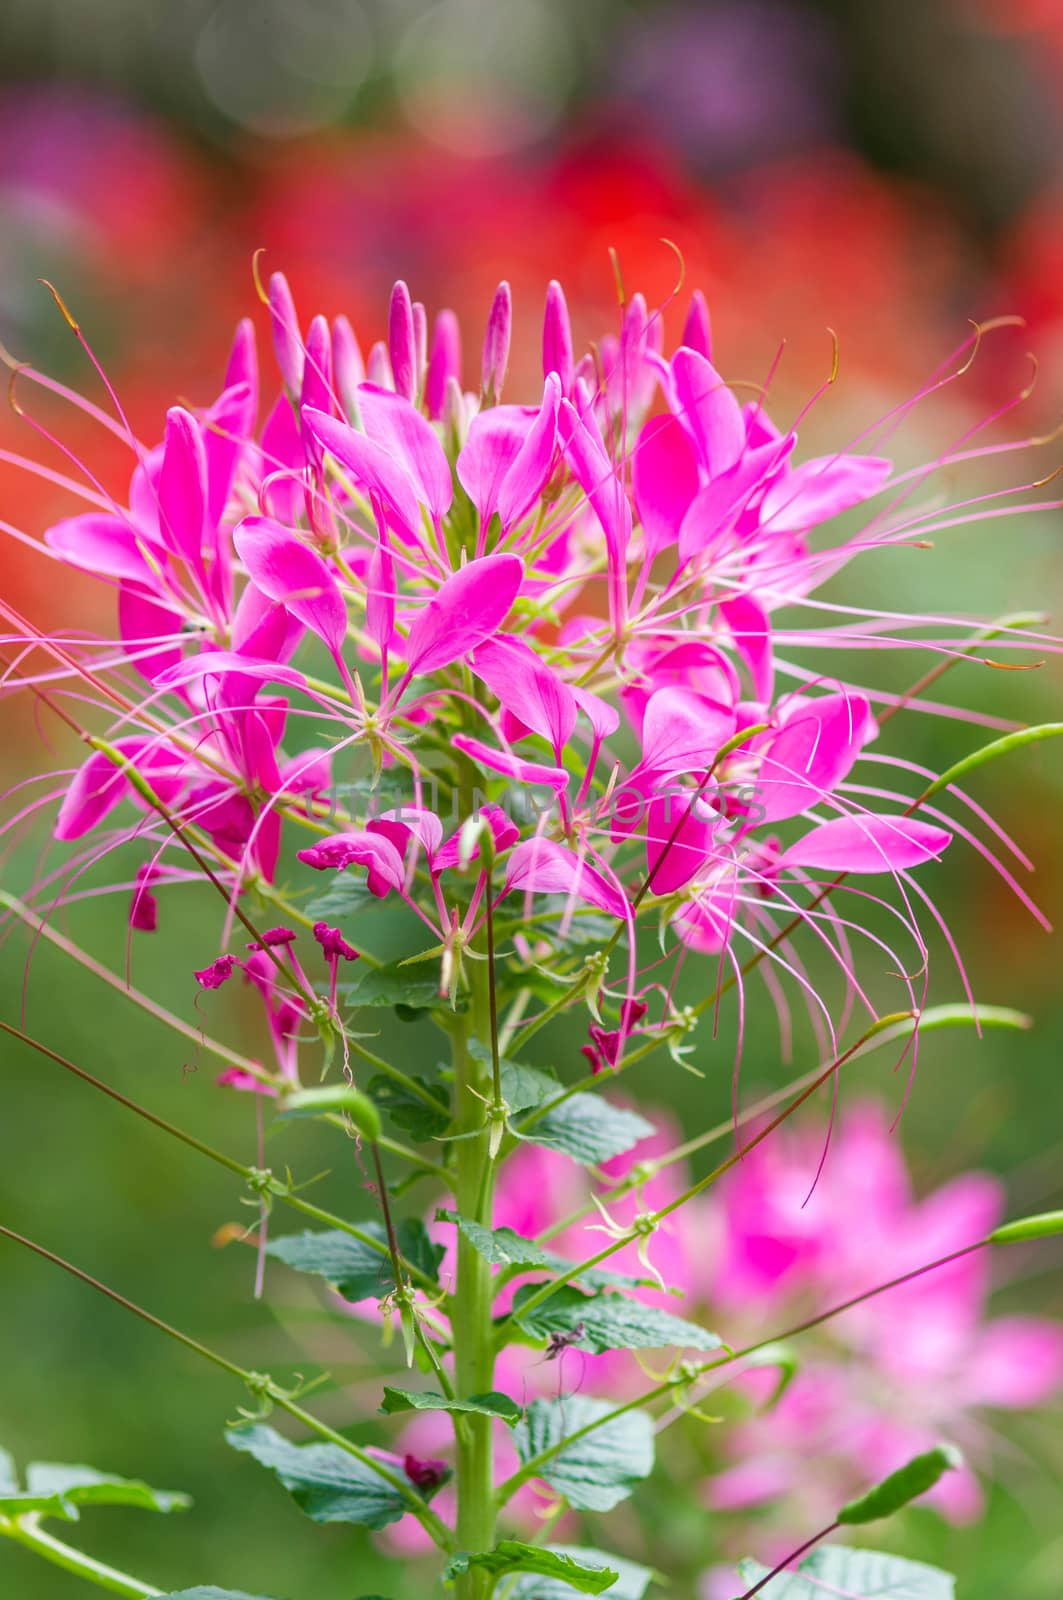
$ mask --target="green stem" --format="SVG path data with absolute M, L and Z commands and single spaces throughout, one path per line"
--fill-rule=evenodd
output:
M 17 1039 L 161 1130 L 247 1181 L 258 1180 L 263 1176 L 250 1167 L 228 1156 L 149 1110 L 10 1024 L 0 1020 L 0 1030 Z M 305 1215 L 346 1233 L 382 1256 L 388 1256 L 388 1246 L 363 1229 L 302 1199 L 289 1185 L 268 1174 L 267 1193 Z M 410 1279 L 432 1295 L 439 1289 L 435 1281 L 410 1262 L 402 1260 Z M 395 1148 L 389 1141 L 381 1140 L 384 1148 Z M 438 1168 L 444 1179 L 448 1175 Z
M 458 1121 L 462 1132 L 475 1133 L 475 1137 L 456 1140 L 455 1195 L 459 1213 L 490 1226 L 493 1194 L 493 1165 L 489 1152 L 489 1125 L 485 1122 L 483 1098 L 491 1087 L 481 1065 L 468 1050 L 470 1024 L 481 1038 L 490 1026 L 483 1016 L 483 984 L 475 982 L 470 1016 L 459 1018 L 452 1034 Z M 492 1286 L 490 1265 L 459 1230 L 456 1292 L 451 1303 L 456 1392 L 461 1399 L 493 1389 L 494 1351 L 491 1310 Z M 495 1510 L 492 1423 L 488 1416 L 468 1413 L 456 1435 L 458 1512 L 457 1547 L 473 1553 L 492 1549 L 495 1536 Z M 485 1600 L 490 1592 L 490 1575 L 477 1568 L 457 1579 L 456 1592 L 460 1600 Z
M 0 1235 L 26 1248 L 57 1266 L 149 1325 L 239 1380 L 252 1392 L 269 1401 L 299 1421 L 315 1434 L 360 1461 L 407 1501 L 409 1508 L 439 1547 L 445 1550 L 452 1547 L 450 1531 L 437 1515 L 429 1509 L 410 1482 L 378 1459 L 298 1405 L 289 1394 L 266 1375 L 247 1370 L 135 1303 L 57 1254 L 0 1224 Z
M 160 1596 L 163 1591 L 130 1576 L 69 1546 L 43 1530 L 33 1515 L 13 1520 L 0 1518 L 0 1533 L 66 1571 L 119 1595 L 135 1598 Z
M 657 1224 L 709 1187 L 755 1148 L 795 1112 L 821 1085 L 825 1083 L 879 1031 L 911 1018 L 912 1013 L 904 1012 L 880 1018 L 851 1046 L 838 1056 L 786 1105 L 779 1115 L 704 1177 L 690 1186 L 679 1196 L 651 1214 L 651 1223 Z M 522 1318 L 543 1304 L 559 1290 L 643 1235 L 634 1230 L 626 1230 L 588 1260 L 573 1265 L 545 1284 L 521 1304 Z M 512 1314 L 498 1329 L 498 1339 L 503 1342 L 509 1337 Z

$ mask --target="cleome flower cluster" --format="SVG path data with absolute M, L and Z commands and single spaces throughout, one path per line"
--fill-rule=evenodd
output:
M 664 353 L 664 319 L 636 294 L 623 306 L 619 331 L 577 359 L 562 287 L 550 284 L 542 332 L 543 390 L 526 405 L 502 399 L 512 330 L 509 287 L 500 285 L 488 316 L 476 389 L 469 390 L 456 318 L 443 310 L 432 327 L 401 281 L 391 293 L 387 336 L 364 356 L 349 321 L 315 315 L 304 329 L 283 274 L 264 291 L 279 382 L 261 379 L 252 322 L 239 325 L 219 396 L 201 409 L 173 406 L 158 446 L 135 439 L 113 394 L 115 416 L 60 390 L 128 443 L 133 464 L 126 504 L 95 480 L 62 479 L 88 507 L 48 528 L 39 550 L 114 587 L 118 635 L 101 642 L 30 638 L 54 658 L 29 684 L 82 713 L 87 700 L 108 713 L 105 736 L 80 728 L 93 753 L 63 784 L 54 834 L 67 842 L 97 836 L 72 870 L 84 872 L 115 842 L 135 838 L 149 847 L 132 888 L 132 926 L 156 927 L 159 889 L 190 875 L 181 847 L 193 842 L 237 907 L 250 889 L 295 922 L 306 872 L 362 876 L 371 897 L 400 899 L 428 930 L 445 997 L 467 988 L 468 952 L 494 910 L 509 918 L 512 961 L 531 967 L 579 921 L 608 924 L 600 944 L 627 949 L 626 977 L 613 989 L 587 981 L 616 1008 L 612 1028 L 598 1020 L 587 1057 L 595 1069 L 620 1066 L 634 1025 L 680 1049 L 690 1018 L 673 997 L 685 961 L 709 956 L 708 989 L 743 988 L 744 972 L 759 964 L 783 1022 L 795 997 L 825 1041 L 835 1039 L 835 1011 L 810 978 L 792 937 L 803 926 L 840 975 L 845 1001 L 874 1012 L 858 971 L 861 944 L 902 981 L 916 1013 L 925 993 L 926 949 L 916 907 L 940 920 L 917 873 L 970 828 L 942 817 L 915 768 L 876 749 L 881 724 L 920 699 L 873 692 L 827 670 L 833 652 L 910 645 L 945 666 L 961 655 L 950 618 L 896 618 L 817 599 L 819 587 L 863 550 L 910 542 L 966 517 L 911 505 L 926 476 L 854 448 L 808 459 L 795 426 L 771 420 L 766 392 L 741 402 L 715 367 L 706 304 L 694 294 L 677 349 Z M 311 990 L 269 947 L 243 966 L 269 1011 L 284 1080 L 296 1071 L 292 1042 Z M 671 966 L 639 966 L 635 919 L 654 919 Z M 973 841 L 994 864 L 1001 831 L 952 785 L 950 795 L 991 838 Z M 237 960 L 205 951 L 199 983 L 215 988 Z M 886 898 L 892 938 L 866 929 L 868 908 Z M 124 800 L 141 813 L 132 827 L 113 825 Z M 321 940 L 335 989 L 337 950 Z M 1005 626 L 1002 650 L 1030 639 Z M 19 380 L 57 384 L 26 368 Z

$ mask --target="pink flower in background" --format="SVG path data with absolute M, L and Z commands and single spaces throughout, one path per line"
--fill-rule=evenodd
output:
M 987 1315 L 989 1252 L 977 1251 L 851 1309 L 801 1340 L 798 1371 L 778 1402 L 766 1405 L 778 1374 L 758 1370 L 736 1380 L 758 1411 L 720 1432 L 721 1466 L 705 1481 L 705 1503 L 715 1512 L 758 1517 L 757 1549 L 780 1556 L 831 1519 L 839 1504 L 943 1437 L 964 1448 L 969 1464 L 946 1475 L 926 1500 L 952 1522 L 977 1517 L 983 1501 L 976 1472 L 987 1465 L 990 1439 L 982 1408 L 1018 1409 L 1042 1404 L 1063 1384 L 1063 1327 L 1040 1318 Z M 914 1198 L 899 1143 L 880 1104 L 866 1100 L 845 1111 L 820 1176 L 823 1129 L 777 1135 L 744 1158 L 705 1201 L 709 1250 L 707 1304 L 732 1343 L 767 1331 L 783 1329 L 985 1237 L 1001 1220 L 1005 1196 L 999 1180 L 974 1172 L 952 1180 L 923 1199 Z M 745 1519 L 729 1533 L 738 1554 L 754 1536 Z M 759 1308 L 756 1329 L 746 1319 L 751 1306 Z

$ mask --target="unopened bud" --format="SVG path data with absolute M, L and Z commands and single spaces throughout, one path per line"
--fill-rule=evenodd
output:
M 504 279 L 497 289 L 488 318 L 483 349 L 481 386 L 485 402 L 490 405 L 497 403 L 501 396 L 509 356 L 512 324 L 512 303 L 510 285 Z

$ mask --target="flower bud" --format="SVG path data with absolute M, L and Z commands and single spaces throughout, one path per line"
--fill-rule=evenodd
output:
M 483 348 L 481 389 L 486 404 L 493 405 L 500 399 L 509 356 L 512 321 L 512 303 L 510 285 L 504 279 L 497 289 L 489 315 Z
M 564 294 L 559 282 L 552 280 L 548 286 L 543 329 L 543 370 L 544 378 L 555 372 L 560 380 L 563 395 L 571 396 L 575 378 L 575 369 L 570 318 Z
M 428 365 L 425 393 L 425 401 L 429 416 L 437 421 L 443 414 L 449 378 L 454 378 L 460 386 L 460 333 L 457 319 L 453 311 L 445 309 L 438 314 L 434 327 L 431 356 Z
M 388 326 L 388 348 L 395 392 L 411 402 L 414 398 L 416 389 L 416 358 L 413 311 L 408 287 L 403 280 L 398 280 L 393 287 L 390 300 Z
M 271 318 L 271 330 L 274 352 L 284 385 L 290 397 L 296 399 L 301 394 L 304 365 L 304 348 L 295 307 L 289 284 L 283 273 L 275 272 L 270 278 L 268 300 Z
M 332 368 L 339 399 L 344 413 L 353 426 L 359 426 L 359 412 L 357 396 L 357 389 L 365 380 L 366 375 L 364 359 L 354 331 L 348 318 L 342 315 L 335 318 L 332 325 Z

